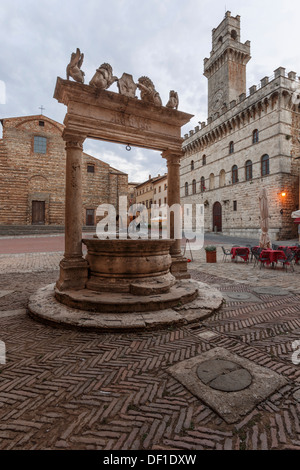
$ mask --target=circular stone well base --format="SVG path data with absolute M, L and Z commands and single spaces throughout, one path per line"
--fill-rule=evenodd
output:
M 46 323 L 58 326 L 88 330 L 97 330 L 101 332 L 132 330 L 152 329 L 176 324 L 181 325 L 197 321 L 208 317 L 222 305 L 223 297 L 221 293 L 216 289 L 206 284 L 192 280 L 181 280 L 180 285 L 181 289 L 187 288 L 187 292 L 193 292 L 198 291 L 197 297 L 189 302 L 182 304 L 177 297 L 176 304 L 169 308 L 159 309 L 159 303 L 157 310 L 145 310 L 144 306 L 142 311 L 115 313 L 112 312 L 83 310 L 79 308 L 74 308 L 59 302 L 55 297 L 55 284 L 51 284 L 45 287 L 40 289 L 30 297 L 28 307 L 29 315 L 33 318 Z M 110 293 L 110 304 L 114 303 L 112 297 L 120 295 Z M 126 300 L 130 301 L 130 297 Z

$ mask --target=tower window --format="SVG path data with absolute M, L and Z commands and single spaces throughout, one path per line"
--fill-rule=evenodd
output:
M 192 160 L 191 163 L 191 171 L 195 170 L 194 169 L 194 160 Z
M 203 155 L 202 160 L 202 164 L 203 166 L 206 165 L 206 155 Z
M 47 150 L 47 139 L 44 137 L 38 136 L 34 136 L 34 153 L 46 154 Z
M 237 38 L 237 32 L 234 30 L 232 30 L 231 33 L 231 38 L 234 40 L 238 39 Z
M 229 145 L 229 154 L 230 154 L 234 153 L 234 143 L 232 140 Z
M 235 201 L 237 200 L 233 201 L 233 211 L 237 211 L 237 201 Z

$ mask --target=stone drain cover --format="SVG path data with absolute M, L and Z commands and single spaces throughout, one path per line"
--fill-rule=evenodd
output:
M 249 371 L 234 362 L 218 359 L 205 361 L 197 367 L 197 375 L 202 382 L 213 389 L 228 392 L 240 391 L 251 385 L 252 381 L 252 377 Z
M 212 409 L 228 423 L 234 423 L 239 421 L 246 415 L 251 412 L 254 407 L 281 387 L 287 384 L 287 380 L 285 378 L 269 368 L 263 367 L 224 348 L 216 347 L 199 355 L 178 363 L 168 368 L 168 372 L 194 395 Z

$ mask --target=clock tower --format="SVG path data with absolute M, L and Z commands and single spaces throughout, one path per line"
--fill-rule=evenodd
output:
M 240 16 L 232 17 L 231 12 L 227 11 L 223 20 L 217 28 L 212 30 L 212 50 L 209 58 L 204 58 L 204 74 L 208 80 L 208 117 L 213 117 L 215 113 L 219 112 L 221 108 L 225 103 L 228 107 L 231 101 L 237 100 L 242 93 L 246 93 L 246 65 L 250 59 L 250 41 L 246 41 L 244 44 L 240 42 Z

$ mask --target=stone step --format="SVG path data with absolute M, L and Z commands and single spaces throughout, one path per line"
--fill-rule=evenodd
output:
M 129 293 L 99 292 L 87 289 L 60 291 L 55 287 L 55 296 L 58 301 L 69 307 L 87 311 L 109 313 L 124 313 L 154 311 L 162 310 L 170 308 L 178 307 L 194 300 L 198 295 L 198 287 L 197 283 L 190 281 L 178 281 L 175 285 L 170 288 L 169 292 L 165 293 L 144 296 L 142 295 L 136 295 Z

